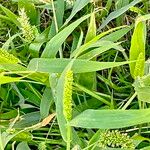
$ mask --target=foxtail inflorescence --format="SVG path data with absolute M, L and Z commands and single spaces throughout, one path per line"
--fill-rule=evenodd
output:
M 66 72 L 64 84 L 63 99 L 63 111 L 65 118 L 67 121 L 71 120 L 72 116 L 72 92 L 73 76 L 73 72 L 74 71 L 70 70 Z
M 13 55 L 9 53 L 5 50 L 1 48 L 0 49 L 0 63 L 5 63 L 12 64 L 16 64 L 22 61 L 20 61 L 20 60 Z
M 29 23 L 29 18 L 27 16 L 24 8 L 22 8 L 21 10 L 20 8 L 19 15 L 20 17 L 18 19 L 19 23 L 20 21 L 22 33 L 24 38 L 27 42 L 32 42 L 30 41 L 34 40 L 35 36 L 35 26 L 31 26 L 30 21 Z
M 99 143 L 99 147 L 104 148 L 104 149 L 108 147 L 114 148 L 118 148 L 125 149 L 134 150 L 135 148 L 134 143 L 133 145 L 133 141 L 126 133 L 122 133 L 117 130 L 111 130 L 113 131 L 108 131 L 101 133 Z

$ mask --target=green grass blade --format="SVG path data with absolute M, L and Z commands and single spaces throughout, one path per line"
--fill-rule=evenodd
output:
M 72 61 L 71 59 L 52 59 L 40 58 L 36 58 L 31 60 L 28 66 L 28 70 L 33 71 L 41 72 L 52 73 L 62 73 L 65 68 L 66 67 L 68 63 Z M 89 61 L 80 59 L 76 59 L 78 60 L 75 60 L 73 65 L 72 68 L 73 72 L 76 73 L 94 72 L 100 70 L 106 69 L 123 65 L 130 63 L 126 61 L 124 62 L 103 62 Z
M 90 2 L 92 0 L 81 0 L 83 1 L 80 0 L 76 0 L 74 6 L 70 15 L 64 24 L 64 25 L 68 24 L 69 21 L 74 17 L 77 12 L 78 12 Z
M 93 44 L 97 42 L 98 40 L 107 35 L 110 33 L 123 28 L 128 27 L 126 26 L 122 26 L 114 28 L 108 30 L 108 31 L 103 32 L 98 35 L 87 43 L 86 43 L 79 48 L 73 51 L 72 55 L 71 53 L 71 59 L 73 57 L 77 57 L 86 50 Z
M 112 20 L 118 17 L 124 13 L 133 6 L 142 1 L 140 0 L 135 0 L 133 1 L 129 4 L 123 7 L 122 8 L 111 13 L 110 13 L 106 19 L 105 21 L 104 19 L 104 21 L 101 26 L 100 26 L 98 30 L 100 30 L 104 27 Z
M 150 109 L 142 109 L 140 110 L 87 110 L 82 113 L 73 119 L 70 123 L 70 125 L 75 127 L 90 128 L 96 128 L 107 129 L 111 129 L 122 128 L 136 125 L 150 122 Z
M 104 52 L 106 52 L 108 50 L 113 49 L 111 48 L 116 49 L 116 48 L 119 49 L 119 46 L 117 46 L 121 43 L 120 42 L 116 43 L 111 42 L 107 42 L 110 44 L 104 45 L 100 46 L 102 47 L 96 48 L 84 54 L 79 57 L 81 59 L 85 59 L 89 60 L 96 57 L 97 56 L 98 56 Z
M 69 36 L 78 25 L 85 20 L 91 16 L 89 15 L 85 15 L 87 16 L 82 17 L 65 28 L 61 31 L 48 42 L 42 54 L 42 57 L 47 58 L 54 58 L 59 50 L 59 49 L 68 36 Z
M 9 18 L 11 21 L 19 27 L 20 27 L 20 24 L 18 20 L 17 19 L 17 15 L 16 15 L 13 13 L 8 9 L 0 4 L 0 7 Z
M 130 61 L 135 60 L 137 60 L 140 54 L 144 55 L 142 56 L 145 57 L 145 50 L 146 34 L 146 23 L 144 22 L 140 22 L 138 23 L 137 24 L 134 30 L 131 41 L 131 44 L 129 57 Z M 133 78 L 135 79 L 138 75 L 138 73 L 135 77 L 135 69 L 136 63 L 139 63 L 137 62 L 130 64 L 130 72 Z M 143 61 L 142 61 L 142 65 L 143 67 L 145 62 Z M 142 70 L 139 71 L 143 72 Z
M 47 117 L 49 114 L 49 113 L 51 102 L 53 99 L 52 93 L 50 88 L 47 87 L 44 92 L 43 96 L 41 100 L 40 109 L 41 118 L 43 119 Z

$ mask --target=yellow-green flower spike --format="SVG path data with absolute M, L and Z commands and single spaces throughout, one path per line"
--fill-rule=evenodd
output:
M 22 61 L 20 61 L 20 60 L 13 55 L 9 53 L 5 50 L 1 48 L 0 49 L 0 63 L 3 64 L 7 63 L 10 64 L 16 64 Z
M 63 111 L 65 118 L 67 121 L 71 120 L 72 116 L 72 91 L 73 77 L 73 71 L 70 70 L 66 72 L 64 84 L 63 99 Z
M 32 42 L 30 41 L 34 40 L 35 37 L 34 30 L 35 27 L 30 25 L 29 20 L 29 18 L 27 16 L 24 8 L 23 8 L 19 11 L 19 15 L 20 17 L 18 19 L 19 23 L 20 21 L 21 27 L 21 28 L 23 36 L 27 42 Z
M 110 147 L 111 148 L 116 148 L 127 149 L 134 150 L 135 148 L 133 141 L 126 133 L 121 133 L 117 130 L 112 130 L 114 131 L 108 131 L 101 133 L 99 143 L 99 147 L 104 148 Z

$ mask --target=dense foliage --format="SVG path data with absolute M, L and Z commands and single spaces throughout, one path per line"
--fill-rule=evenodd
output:
M 123 149 L 132 150 L 136 149 L 145 150 L 150 150 L 150 86 L 149 35 L 150 4 L 149 0 L 0 0 L 0 104 L 0 150 L 29 150 L 33 149 L 46 150 L 60 149 L 75 150 L 101 150 L 108 149 L 116 150 Z

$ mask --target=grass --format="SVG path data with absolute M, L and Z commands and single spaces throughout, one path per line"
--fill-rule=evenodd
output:
M 9 1 L 1 1 L 0 8 L 0 150 L 20 150 L 24 149 L 28 150 L 32 149 L 45 150 L 57 149 L 78 150 L 121 149 L 131 149 L 150 150 L 150 89 L 149 60 L 149 22 L 150 16 L 148 12 L 150 9 L 150 4 L 148 0 L 118 0 L 114 1 L 110 0 L 99 1 L 83 0 L 15 0 Z

